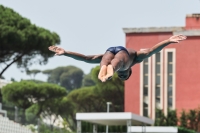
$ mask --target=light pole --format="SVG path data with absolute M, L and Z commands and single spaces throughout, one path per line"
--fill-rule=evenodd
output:
M 17 106 L 13 107 L 15 108 L 15 122 L 18 122 L 18 107 Z
M 111 102 L 107 102 L 107 113 L 109 113 L 110 107 L 110 106 L 112 103 Z M 108 133 L 108 130 L 109 128 L 107 124 L 106 129 L 106 133 Z

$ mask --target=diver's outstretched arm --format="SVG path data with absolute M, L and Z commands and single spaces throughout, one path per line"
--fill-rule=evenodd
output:
M 151 48 L 139 51 L 137 51 L 137 55 L 138 63 L 143 61 L 144 59 L 149 57 L 156 53 L 157 53 L 163 49 L 163 48 L 172 43 L 179 43 L 181 41 L 186 39 L 187 37 L 183 35 L 177 35 L 170 37 L 170 38 L 159 43 L 155 45 Z
M 97 55 L 89 55 L 87 56 L 79 53 L 68 51 L 66 51 L 62 48 L 55 46 L 50 46 L 49 49 L 50 51 L 55 52 L 55 55 L 64 55 L 72 58 L 76 60 L 83 61 L 89 63 L 100 63 L 103 56 L 103 54 Z

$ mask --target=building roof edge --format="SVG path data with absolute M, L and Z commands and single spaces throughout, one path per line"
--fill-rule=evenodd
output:
M 184 27 L 150 27 L 146 28 L 123 28 L 124 33 L 128 34 L 129 33 L 145 33 L 160 32 L 169 32 L 180 31 L 184 31 L 185 30 Z
M 178 35 L 182 34 L 180 35 L 191 36 L 200 36 L 200 29 L 198 30 L 189 30 L 179 31 L 175 31 L 174 30 L 173 35 Z

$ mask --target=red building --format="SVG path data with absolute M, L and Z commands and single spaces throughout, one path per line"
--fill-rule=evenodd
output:
M 183 34 L 187 36 L 187 39 L 177 44 L 172 44 L 166 47 L 160 52 L 145 60 L 141 63 L 136 65 L 132 68 L 132 75 L 129 80 L 125 82 L 125 112 L 131 112 L 145 116 L 149 116 L 154 119 L 155 117 L 155 109 L 158 108 L 163 109 L 166 115 L 168 108 L 173 109 L 177 109 L 178 113 L 183 109 L 187 110 L 190 109 L 194 109 L 200 106 L 200 50 L 200 14 L 186 15 L 186 22 L 185 27 L 160 27 L 138 28 L 125 28 L 123 29 L 126 35 L 126 47 L 138 50 L 142 49 L 149 48 L 161 41 L 167 39 L 173 35 Z

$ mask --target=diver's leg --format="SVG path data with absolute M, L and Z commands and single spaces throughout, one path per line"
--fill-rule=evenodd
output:
M 102 81 L 103 82 L 105 82 L 104 76 L 106 75 L 107 70 L 107 66 L 106 65 L 102 65 L 100 68 L 99 74 L 98 75 L 98 79 Z
M 102 58 L 100 65 L 100 71 L 98 75 L 98 78 L 103 82 L 107 81 L 106 80 L 105 77 L 107 73 L 107 67 L 110 63 L 111 65 L 111 62 L 115 55 L 109 51 L 107 51 Z
M 120 59 L 115 57 L 111 62 L 112 63 L 108 65 L 107 68 L 107 73 L 105 77 L 105 80 L 107 80 L 111 78 L 114 74 L 114 72 L 115 72 L 120 69 L 123 65 L 123 63 Z
M 128 62 L 129 58 L 129 55 L 127 55 L 126 51 L 122 51 L 124 50 L 120 51 L 119 51 L 112 60 L 111 62 L 107 67 L 107 73 L 105 77 L 106 81 L 107 80 L 112 77 L 115 72 L 122 68 L 124 68 L 122 67 L 127 65 L 124 63 Z

